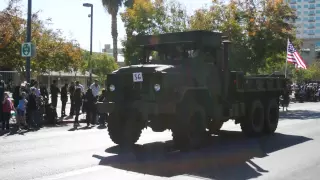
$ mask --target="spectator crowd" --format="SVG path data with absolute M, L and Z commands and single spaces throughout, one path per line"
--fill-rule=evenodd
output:
M 95 80 L 87 89 L 78 81 L 64 84 L 61 88 L 58 87 L 56 79 L 50 86 L 49 93 L 47 88 L 34 79 L 29 83 L 23 83 L 12 88 L 12 92 L 3 91 L 5 85 L 3 81 L 0 82 L 0 99 L 2 99 L 2 107 L 0 111 L 0 115 L 2 126 L 1 125 L 2 130 L 9 130 L 10 126 L 9 126 L 11 118 L 15 118 L 15 122 L 14 127 L 20 129 L 40 129 L 46 124 L 56 124 L 60 122 L 60 120 L 67 116 L 70 118 L 74 118 L 74 127 L 80 126 L 79 117 L 81 113 L 86 115 L 85 121 L 88 126 L 98 124 L 101 126 L 105 126 L 106 118 L 108 116 L 97 114 L 96 101 L 105 101 L 105 90 L 100 87 L 98 80 Z M 61 108 L 61 117 L 58 117 L 57 106 L 60 94 Z M 66 105 L 69 100 L 70 104 L 70 114 L 66 115 Z M 9 97 L 11 93 L 13 97 Z

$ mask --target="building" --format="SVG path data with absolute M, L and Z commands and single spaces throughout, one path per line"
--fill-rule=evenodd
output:
M 303 43 L 302 42 L 301 56 L 303 57 L 307 64 L 311 64 L 317 57 L 320 57 L 320 53 L 318 56 L 320 45 L 320 0 L 287 0 L 291 8 L 296 11 L 297 18 L 294 23 L 297 29 L 296 34 L 297 38 L 301 39 Z

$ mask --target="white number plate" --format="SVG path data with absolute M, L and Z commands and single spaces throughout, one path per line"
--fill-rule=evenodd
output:
M 137 73 L 133 73 L 133 82 L 143 82 L 143 76 L 141 72 L 135 72 Z

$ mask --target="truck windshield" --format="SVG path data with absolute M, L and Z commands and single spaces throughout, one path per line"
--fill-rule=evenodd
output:
M 143 57 L 140 62 L 143 64 L 170 64 L 174 65 L 178 64 L 182 64 L 185 60 L 189 58 L 193 58 L 197 56 L 199 50 L 192 44 L 184 44 L 178 43 L 180 44 L 165 44 L 149 46 L 144 46 L 143 49 Z

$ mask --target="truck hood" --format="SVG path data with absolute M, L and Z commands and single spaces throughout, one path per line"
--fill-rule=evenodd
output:
M 154 64 L 142 64 L 140 65 L 134 65 L 123 67 L 113 72 L 113 74 L 124 74 L 138 72 L 147 73 L 164 72 L 169 71 L 167 70 L 172 69 L 176 67 L 172 65 Z

